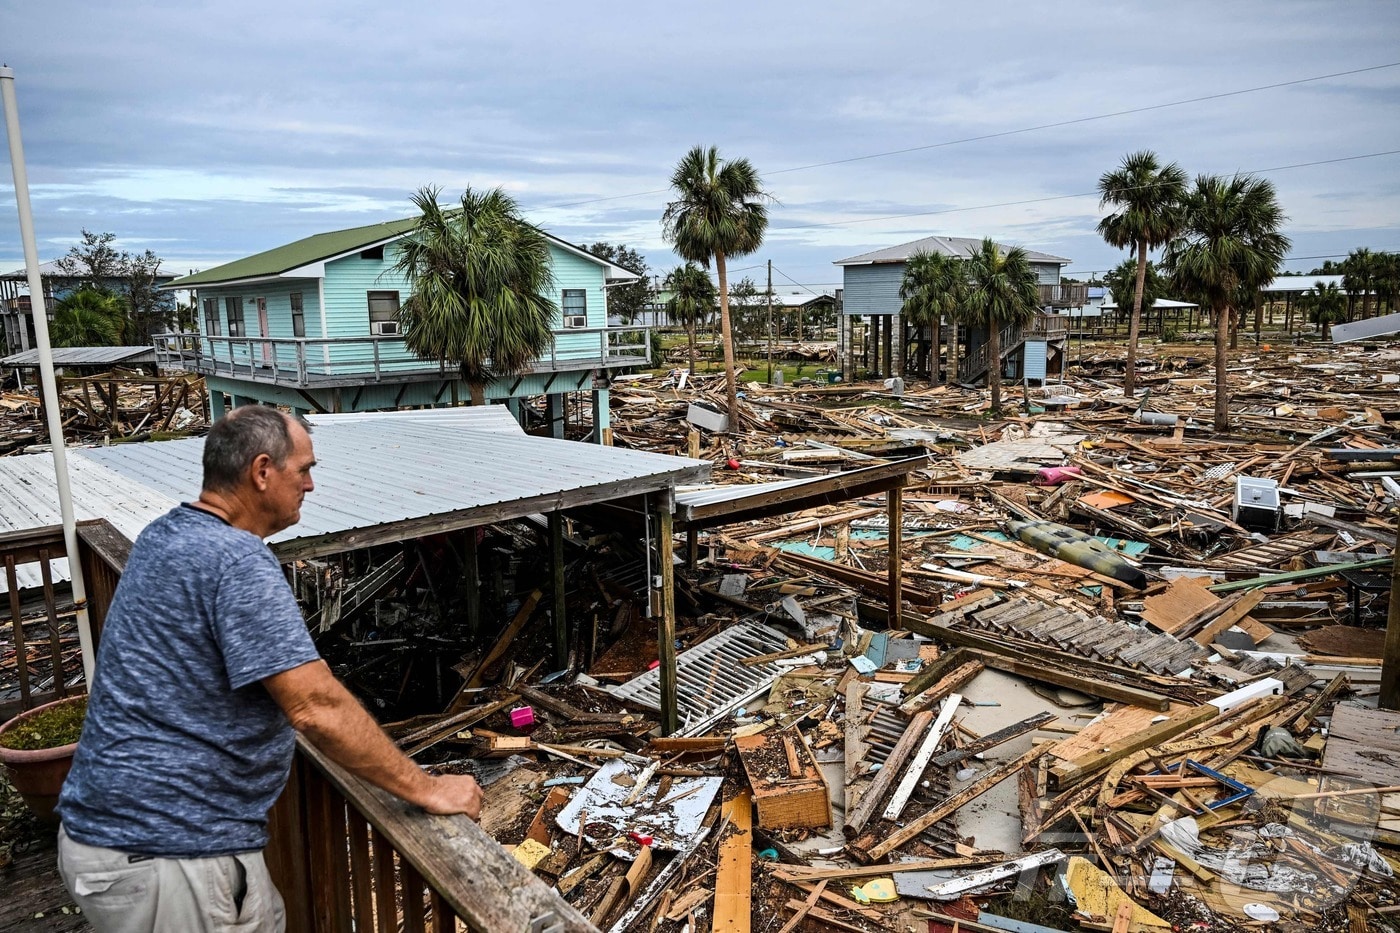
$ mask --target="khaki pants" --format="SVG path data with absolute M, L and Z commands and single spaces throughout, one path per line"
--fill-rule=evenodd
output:
M 97 933 L 283 933 L 285 926 L 284 902 L 272 882 L 261 852 L 209 858 L 146 858 L 133 861 L 127 852 L 85 845 L 69 838 L 60 826 L 58 841 L 58 867 L 69 892 Z

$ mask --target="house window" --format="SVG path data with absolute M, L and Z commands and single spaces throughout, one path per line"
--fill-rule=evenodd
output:
M 205 336 L 221 336 L 220 318 L 218 307 L 218 300 L 214 298 L 205 298 L 202 303 L 205 320 Z
M 398 314 L 400 303 L 398 291 L 368 291 L 367 301 L 371 334 L 389 336 L 399 334 Z
M 225 299 L 225 306 L 228 323 L 228 332 L 230 337 L 242 337 L 246 335 L 244 322 L 243 301 L 242 297 L 230 297 Z
M 360 253 L 360 258 L 364 260 L 369 260 L 382 261 L 384 258 L 384 246 L 380 245 L 365 250 Z
M 582 289 L 563 289 L 562 294 L 562 302 L 563 324 L 565 328 L 583 328 L 587 326 L 587 313 L 586 290 Z
M 302 293 L 296 292 L 289 295 L 292 318 L 293 337 L 305 338 L 305 327 L 303 297 Z

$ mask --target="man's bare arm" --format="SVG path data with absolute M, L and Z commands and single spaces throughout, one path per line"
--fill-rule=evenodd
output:
M 331 672 L 325 662 L 317 660 L 264 679 L 262 683 L 287 716 L 293 727 L 336 763 L 369 782 L 434 814 L 464 813 L 474 819 L 480 818 L 481 790 L 472 777 L 455 775 L 431 776 L 401 752 L 374 719 Z

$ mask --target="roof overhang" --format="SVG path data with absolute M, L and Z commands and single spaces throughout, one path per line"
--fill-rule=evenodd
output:
M 702 529 L 795 512 L 886 492 L 907 485 L 909 472 L 928 466 L 928 457 L 924 455 L 820 477 L 754 485 L 713 487 L 677 491 L 675 510 L 677 529 Z

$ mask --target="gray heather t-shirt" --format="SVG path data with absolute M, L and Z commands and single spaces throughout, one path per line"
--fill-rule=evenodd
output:
M 286 782 L 294 744 L 293 729 L 260 680 L 319 658 L 277 559 L 259 538 L 201 510 L 183 504 L 150 524 L 137 538 L 104 625 L 89 707 L 74 763 L 58 807 L 67 833 L 78 842 L 161 857 L 210 857 L 260 849 L 267 843 L 266 816 Z

